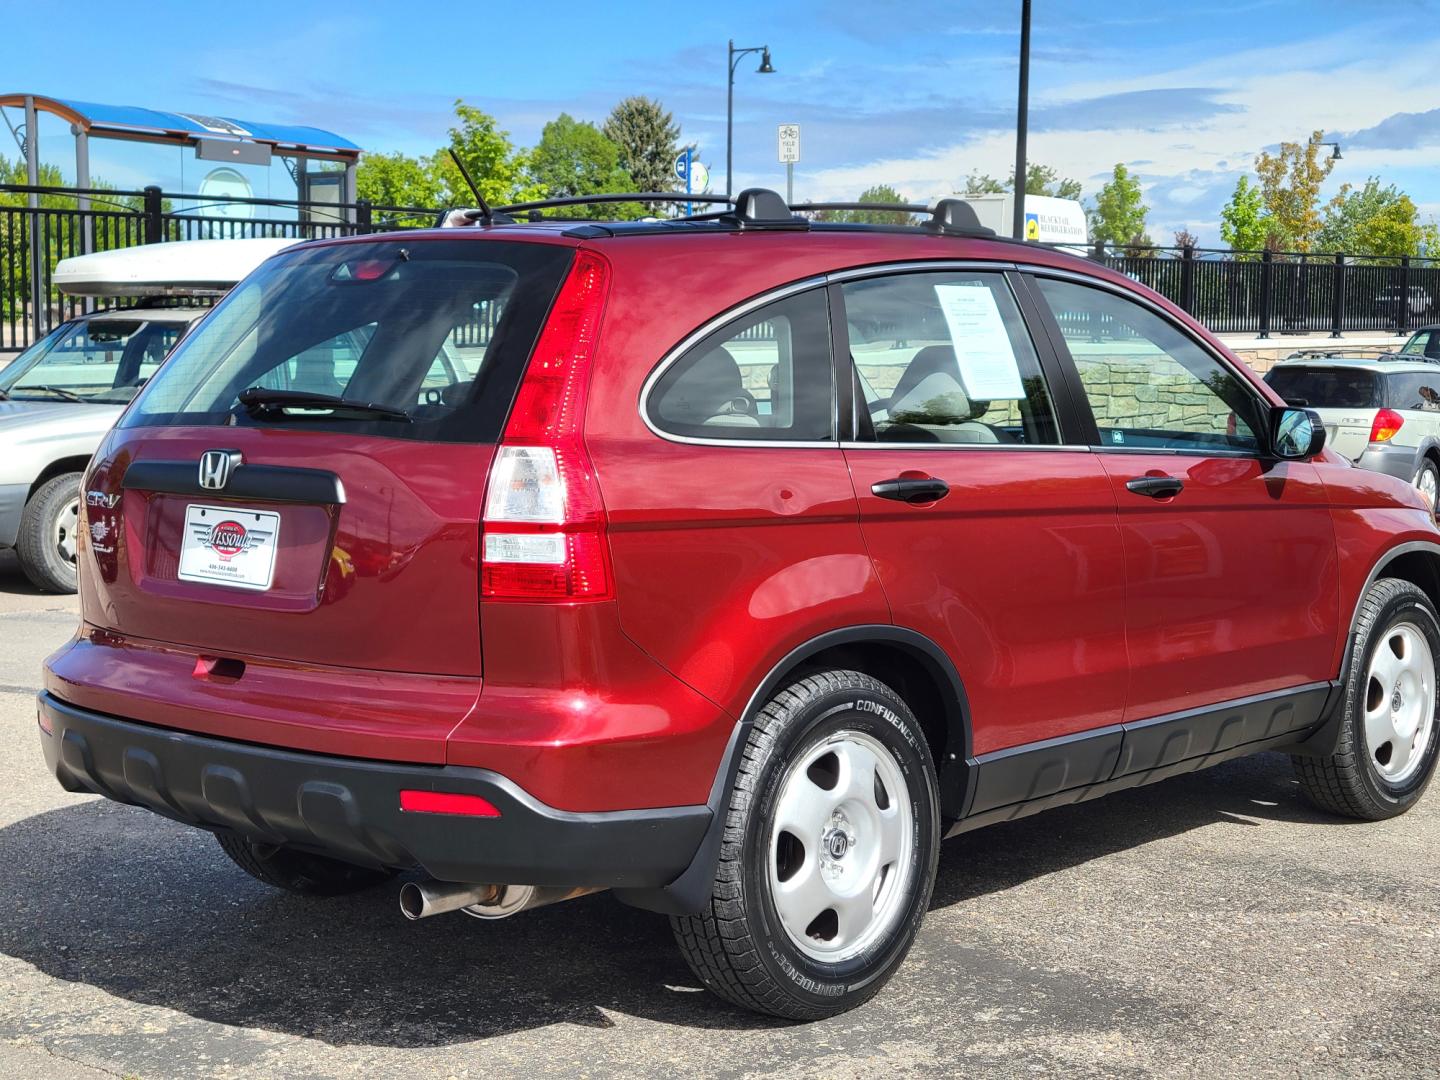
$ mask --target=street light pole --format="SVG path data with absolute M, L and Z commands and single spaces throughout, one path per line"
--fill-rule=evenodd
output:
M 763 74 L 774 73 L 768 45 L 737 49 L 731 38 L 728 42 L 727 60 L 728 70 L 727 97 L 727 172 L 726 193 L 727 197 L 733 193 L 733 94 L 736 70 L 740 59 L 745 55 L 758 52 L 762 54 L 761 64 L 756 73 Z
M 1017 121 L 1017 128 L 1012 231 L 1015 239 L 1024 239 L 1027 156 L 1028 96 L 1031 12 L 1031 0 L 1022 0 Z

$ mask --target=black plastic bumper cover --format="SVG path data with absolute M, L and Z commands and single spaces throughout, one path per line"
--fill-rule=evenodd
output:
M 362 865 L 420 868 L 437 879 L 457 882 L 651 888 L 667 885 L 689 866 L 712 819 L 705 805 L 579 814 L 555 809 L 535 800 L 507 778 L 482 769 L 379 762 L 277 749 L 165 729 L 77 708 L 44 691 L 39 697 L 43 749 L 48 766 L 67 790 L 93 792 L 204 829 L 230 829 L 263 842 L 289 844 Z M 480 795 L 501 811 L 498 819 L 406 812 L 398 807 L 402 788 Z

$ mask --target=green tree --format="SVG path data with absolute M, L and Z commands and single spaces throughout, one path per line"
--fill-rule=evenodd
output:
M 1090 230 L 1093 241 L 1136 248 L 1147 246 L 1151 243 L 1145 231 L 1145 224 L 1148 213 L 1139 182 L 1121 162 L 1114 166 L 1112 177 L 1100 190 L 1090 213 Z
M 378 206 L 432 209 L 438 209 L 446 200 L 444 181 L 438 174 L 432 157 L 417 158 L 400 153 L 367 153 L 360 161 L 356 171 L 356 192 L 358 198 L 367 200 Z M 471 196 L 464 202 L 474 201 Z
M 1360 189 L 1346 183 L 1325 208 L 1322 221 L 1316 236 L 1316 246 L 1321 251 L 1392 256 L 1412 256 L 1417 254 L 1430 237 L 1412 199 L 1393 185 L 1381 187 L 1378 177 L 1370 177 Z
M 496 119 L 482 110 L 457 99 L 455 106 L 457 121 L 449 130 L 449 145 L 431 157 L 431 165 L 442 186 L 442 201 L 453 206 L 471 205 L 475 201 L 469 187 L 447 152 L 452 149 L 465 164 L 486 202 L 494 206 L 543 198 L 546 190 L 530 178 L 528 154 L 513 147 L 507 132 L 499 128 Z
M 1282 142 L 1277 155 L 1263 152 L 1256 158 L 1255 165 L 1271 232 L 1279 245 L 1287 249 L 1303 252 L 1310 251 L 1320 227 L 1319 191 L 1335 164 L 1330 156 L 1321 154 L 1324 132 L 1316 129 L 1305 144 Z
M 1071 178 L 1061 177 L 1055 168 L 1035 162 L 1028 162 L 1026 169 L 1026 194 L 1077 200 L 1081 197 L 1082 187 L 1080 182 Z M 973 172 L 966 178 L 964 194 L 970 195 L 1013 193 L 1015 172 L 1012 167 L 1008 178 L 1003 182 L 987 174 Z
M 563 112 L 559 117 L 545 125 L 539 142 L 531 153 L 530 174 L 535 183 L 544 187 L 549 197 L 565 197 L 630 191 L 634 189 L 633 179 L 619 164 L 619 147 L 593 124 L 576 120 Z M 605 219 L 642 217 L 646 211 L 639 203 L 608 204 L 567 208 L 557 216 Z
M 1270 232 L 1270 225 L 1266 213 L 1263 193 L 1260 187 L 1251 183 L 1248 176 L 1241 174 L 1229 201 L 1221 209 L 1220 233 L 1223 241 L 1234 252 L 1251 253 L 1241 258 L 1254 258 L 1253 253 L 1265 249 Z
M 910 224 L 913 220 L 913 215 L 902 211 L 856 210 L 832 210 L 817 212 L 816 219 L 821 221 L 872 224 Z M 855 201 L 864 203 L 905 204 L 908 200 L 890 185 L 880 184 L 863 190 Z
M 642 96 L 631 96 L 620 101 L 612 110 L 602 128 L 603 134 L 619 148 L 619 164 L 629 175 L 638 191 L 668 192 L 676 188 L 673 170 L 678 149 L 679 129 L 672 116 L 658 101 Z

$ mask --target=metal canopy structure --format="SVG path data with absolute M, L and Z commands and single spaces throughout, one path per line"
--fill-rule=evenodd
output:
M 272 124 L 201 114 L 158 111 L 140 107 L 100 104 L 22 93 L 0 94 L 0 113 L 21 145 L 27 166 L 28 183 L 33 186 L 39 182 L 38 113 L 49 113 L 68 121 L 75 140 L 76 187 L 89 188 L 89 142 L 90 137 L 195 147 L 199 155 L 210 158 L 228 151 L 248 163 L 268 163 L 271 154 L 298 162 L 315 159 L 341 162 L 345 165 L 342 203 L 355 202 L 355 170 L 361 151 L 357 145 L 332 132 L 308 126 Z M 7 106 L 24 110 L 24 122 L 17 128 L 5 113 Z

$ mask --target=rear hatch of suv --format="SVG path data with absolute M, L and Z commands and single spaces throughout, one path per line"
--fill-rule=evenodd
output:
M 1384 407 L 1384 373 L 1375 369 L 1351 365 L 1285 364 L 1274 368 L 1265 376 L 1267 383 L 1290 404 L 1312 409 L 1320 415 L 1326 432 L 1326 444 L 1352 461 L 1357 460 L 1369 445 L 1372 427 L 1377 411 Z
M 419 675 L 477 683 L 482 671 L 479 594 L 481 504 L 495 448 L 540 329 L 575 253 L 570 244 L 427 235 L 304 246 L 271 261 L 234 291 L 181 346 L 141 394 L 102 448 L 86 481 L 88 541 L 81 605 L 88 626 L 175 648 L 199 675 L 270 661 L 294 677 L 285 687 L 320 669 L 353 670 L 357 685 L 385 676 Z

